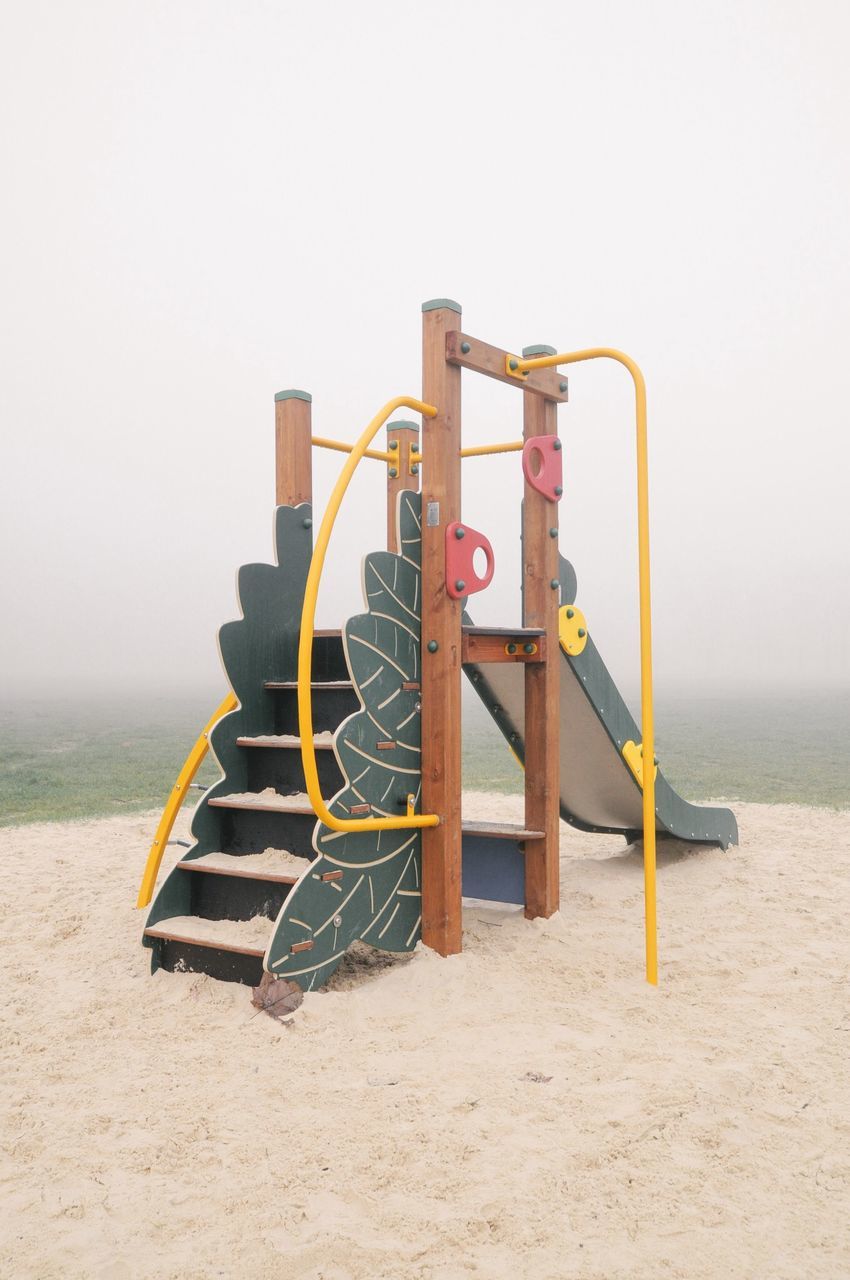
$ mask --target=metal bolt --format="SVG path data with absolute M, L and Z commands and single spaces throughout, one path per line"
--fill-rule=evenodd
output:
M 456 591 L 460 592 L 464 591 L 466 586 L 465 581 L 461 579 L 457 579 L 454 585 Z
M 568 619 L 572 619 L 574 616 L 574 610 L 571 608 L 567 608 L 566 615 Z
M 308 517 L 303 519 L 302 524 L 305 529 L 311 528 L 313 523 L 312 518 Z
M 553 451 L 560 451 L 562 448 L 562 442 L 560 438 L 556 438 L 553 443 Z
M 437 641 L 432 640 L 427 643 L 427 648 L 429 652 L 434 653 L 438 651 L 439 646 Z
M 464 354 L 468 354 L 471 349 L 470 343 L 464 341 L 461 345 L 461 352 Z
M 533 654 L 536 649 L 536 645 L 528 641 L 524 646 L 524 652 L 527 654 Z
M 559 497 L 563 494 L 563 487 L 560 485 L 556 485 L 554 488 L 554 494 Z
M 390 451 L 394 451 L 398 449 L 400 443 L 396 440 L 394 440 L 389 442 L 388 447 Z
M 465 538 L 465 530 L 462 526 L 458 526 L 455 530 L 455 537 L 459 540 Z
M 512 643 L 508 643 L 506 647 L 509 654 L 515 654 L 517 650 L 516 644 Z
M 413 463 L 410 468 L 411 474 L 415 475 L 419 473 L 419 463 Z
M 549 530 L 549 534 L 550 538 L 557 538 L 559 531 L 557 527 L 551 527 Z
M 554 590 L 560 588 L 560 581 L 557 577 L 550 580 L 550 587 Z
M 398 474 L 398 470 L 394 467 L 390 467 L 388 473 L 390 478 L 396 478 Z
M 420 701 L 415 703 L 415 708 L 414 708 L 417 713 L 420 713 L 422 705 Z
M 515 371 L 518 366 L 518 361 L 515 359 L 511 359 L 509 362 L 509 367 L 511 371 Z
M 579 628 L 577 633 L 579 638 L 583 638 L 586 636 L 586 632 L 584 628 Z
M 338 914 L 333 918 L 333 924 L 335 929 L 339 929 L 342 924 L 342 916 Z
M 565 380 L 559 383 L 559 391 L 562 393 L 566 393 L 568 389 L 568 384 Z

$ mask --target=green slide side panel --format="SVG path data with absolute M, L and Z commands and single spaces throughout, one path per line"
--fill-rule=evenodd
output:
M 349 619 L 343 635 L 347 663 L 361 706 L 338 730 L 333 746 L 346 783 L 328 805 L 332 813 L 343 818 L 404 816 L 408 795 L 413 794 L 418 812 L 421 787 L 420 691 L 421 535 L 419 494 L 401 492 L 398 513 L 401 555 L 381 551 L 365 557 L 362 583 L 368 612 Z M 337 832 L 318 822 L 312 839 L 318 855 L 282 906 L 264 964 L 275 976 L 289 978 L 308 990 L 321 986 L 333 972 L 349 945 L 357 939 L 391 952 L 411 951 L 421 934 L 421 836 L 418 830 Z
M 247 791 L 246 752 L 237 746 L 237 737 L 275 733 L 273 700 L 263 686 L 265 680 L 295 680 L 297 673 L 297 653 L 303 597 L 312 551 L 312 509 L 307 503 L 297 507 L 279 506 L 274 511 L 275 564 L 249 564 L 238 570 L 237 585 L 241 618 L 225 623 L 219 630 L 219 649 L 224 671 L 241 704 L 213 727 L 209 746 L 224 775 L 202 797 L 193 816 L 191 828 L 194 842 L 181 859 L 186 862 L 223 849 L 222 834 L 223 810 L 209 807 L 210 798 Z M 147 922 L 149 928 L 165 918 L 190 914 L 191 877 L 175 868 L 167 877 L 152 904 Z
M 562 652 L 562 656 L 581 687 L 621 759 L 622 746 L 630 740 L 640 744 L 642 736 L 640 728 L 631 714 L 592 639 L 589 635 L 582 654 L 574 656 Z M 720 845 L 723 849 L 738 843 L 738 829 L 734 814 L 727 808 L 692 804 L 681 797 L 671 786 L 659 768 L 656 778 L 655 791 L 657 829 L 680 839 Z M 640 836 L 642 828 L 634 828 L 626 833 L 629 838 Z M 639 792 L 640 788 L 634 779 L 634 786 Z

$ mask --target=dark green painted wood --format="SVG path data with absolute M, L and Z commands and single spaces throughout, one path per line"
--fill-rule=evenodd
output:
M 329 803 L 331 812 L 342 817 L 357 816 L 357 806 L 369 805 L 368 816 L 403 816 L 408 792 L 415 796 L 418 809 L 421 786 L 419 691 L 402 687 L 420 682 L 420 495 L 404 491 L 399 497 L 399 555 L 382 551 L 365 557 L 364 582 L 368 612 L 350 619 L 344 633 L 346 658 L 362 708 L 341 725 L 334 747 L 347 783 Z M 393 953 L 411 950 L 420 936 L 421 836 L 417 830 L 340 833 L 318 823 L 313 838 L 319 856 L 284 903 L 267 956 L 267 968 L 277 976 L 292 979 L 308 990 L 324 984 L 348 947 L 357 938 Z M 322 881 L 324 873 L 342 870 L 339 880 Z M 312 941 L 312 949 L 292 952 L 292 945 Z
M 222 778 L 201 798 L 190 827 L 195 841 L 182 860 L 190 861 L 211 852 L 255 853 L 271 847 L 305 852 L 305 819 L 290 814 L 239 815 L 208 805 L 212 798 L 249 790 L 250 748 L 237 746 L 236 738 L 275 733 L 276 696 L 264 687 L 264 680 L 291 681 L 297 677 L 297 649 L 304 589 L 312 551 L 312 512 L 308 503 L 293 507 L 277 507 L 274 514 L 275 565 L 253 564 L 241 567 L 238 574 L 238 595 L 242 618 L 223 624 L 219 632 L 219 647 L 224 669 L 241 705 L 218 722 L 210 734 L 211 751 L 222 770 Z M 175 868 L 164 882 L 150 909 L 148 927 L 170 917 L 192 914 L 191 877 Z M 317 637 L 321 661 L 330 661 L 325 654 L 329 640 Z

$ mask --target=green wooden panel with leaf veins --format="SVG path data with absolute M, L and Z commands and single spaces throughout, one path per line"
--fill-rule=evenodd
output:
M 327 806 L 341 818 L 403 816 L 411 793 L 418 812 L 421 788 L 420 681 L 421 546 L 420 495 L 406 491 L 400 495 L 398 515 L 401 555 L 381 551 L 365 557 L 363 583 L 368 612 L 349 619 L 343 635 L 347 663 L 362 707 L 339 726 L 333 747 L 347 783 Z M 421 934 L 421 835 L 419 830 L 336 832 L 318 822 L 312 840 L 319 857 L 310 865 L 282 907 L 266 957 L 266 968 L 277 976 L 291 978 L 307 990 L 323 985 L 349 946 L 357 939 L 391 952 L 411 951 Z M 291 950 L 302 943 L 313 943 L 310 948 Z

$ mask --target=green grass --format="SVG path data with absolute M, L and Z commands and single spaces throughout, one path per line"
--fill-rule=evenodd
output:
M 0 825 L 94 817 L 161 807 L 192 744 L 222 693 L 217 689 L 208 695 L 73 703 L 18 701 L 0 709 Z M 774 803 L 785 802 L 842 807 L 850 806 L 850 694 L 785 698 L 753 697 L 736 698 L 662 697 L 657 705 L 658 753 L 667 778 L 686 798 L 698 801 L 713 797 Z M 523 775 L 483 708 L 469 696 L 464 711 L 463 778 L 465 788 L 520 793 Z M 218 775 L 213 763 L 206 761 L 196 780 L 208 784 Z

